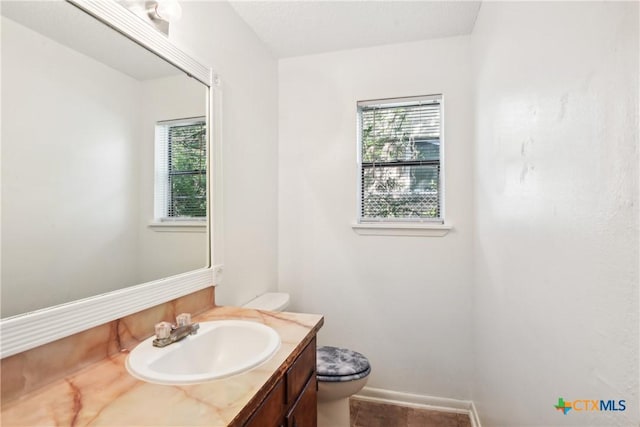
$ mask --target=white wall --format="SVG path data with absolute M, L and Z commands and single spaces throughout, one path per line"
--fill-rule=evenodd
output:
M 325 325 L 320 332 L 320 343 L 348 347 L 368 355 L 374 369 L 368 385 L 393 390 L 459 398 L 470 398 L 471 304 L 471 187 L 472 113 L 469 38 L 461 37 L 283 59 L 279 66 L 279 265 L 280 290 L 291 293 L 293 311 L 316 312 L 325 314 Z M 350 228 L 356 214 L 356 102 L 360 100 L 430 94 L 443 93 L 445 98 L 445 168 L 447 221 L 455 227 L 446 237 L 360 236 Z
M 140 283 L 208 266 L 208 235 L 205 228 L 177 227 L 169 231 L 164 227 L 149 227 L 154 220 L 154 190 L 155 126 L 158 121 L 205 116 L 207 103 L 207 87 L 196 80 L 185 75 L 179 75 L 141 82 L 141 136 L 138 146 L 140 152 L 139 225 L 139 254 L 138 271 Z
M 513 3 L 484 2 L 473 35 L 476 125 L 474 170 L 475 214 L 475 315 L 475 382 L 473 395 L 484 426 L 635 426 L 638 419 L 638 176 L 638 2 Z M 553 408 L 560 396 L 569 401 L 577 399 L 626 399 L 627 412 L 560 413 Z
M 3 17 L 2 30 L 2 317 L 8 316 L 108 291 L 136 283 L 137 214 L 137 156 L 138 85 L 137 81 Z
M 182 18 L 170 27 L 170 39 L 203 63 L 213 67 L 222 79 L 222 136 L 224 171 L 223 191 L 224 237 L 223 245 L 219 245 L 214 256 L 225 263 L 224 283 L 216 288 L 216 303 L 234 305 L 243 304 L 260 293 L 277 288 L 277 84 L 277 64 L 257 37 L 226 2 L 182 2 Z

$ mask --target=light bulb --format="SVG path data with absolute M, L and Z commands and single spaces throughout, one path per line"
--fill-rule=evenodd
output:
M 182 13 L 182 9 L 177 0 L 159 0 L 155 8 L 156 13 L 160 19 L 170 22 L 176 21 L 180 19 Z

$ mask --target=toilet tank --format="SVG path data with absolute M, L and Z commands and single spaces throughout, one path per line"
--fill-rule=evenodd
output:
M 289 305 L 290 297 L 288 293 L 265 293 L 252 300 L 243 306 L 245 308 L 272 311 L 282 311 L 286 309 Z

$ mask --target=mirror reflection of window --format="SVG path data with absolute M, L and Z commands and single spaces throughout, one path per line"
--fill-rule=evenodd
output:
M 207 213 L 206 186 L 207 180 L 207 166 L 206 122 L 204 117 L 157 122 L 156 126 L 155 139 L 155 208 L 154 215 L 157 221 L 205 220 Z

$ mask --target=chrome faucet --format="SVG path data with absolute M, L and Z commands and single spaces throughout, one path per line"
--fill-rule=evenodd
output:
M 191 323 L 191 315 L 188 313 L 182 313 L 176 317 L 176 324 L 174 325 L 168 322 L 161 322 L 155 325 L 155 329 L 156 337 L 153 341 L 153 346 L 158 347 L 164 347 L 181 340 L 190 335 L 196 334 L 199 328 L 199 323 Z

